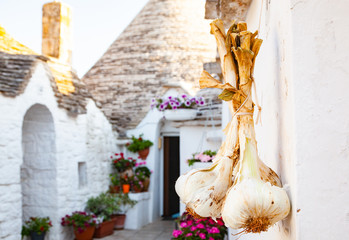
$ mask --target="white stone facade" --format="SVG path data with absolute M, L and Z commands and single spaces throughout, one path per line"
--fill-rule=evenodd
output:
M 83 210 L 85 201 L 91 196 L 107 190 L 109 183 L 109 173 L 111 172 L 110 155 L 117 150 L 114 133 L 110 124 L 101 111 L 97 108 L 91 99 L 87 106 L 87 114 L 70 116 L 65 109 L 59 108 L 44 65 L 39 62 L 23 94 L 13 98 L 0 95 L 0 133 L 0 239 L 17 240 L 21 238 L 20 233 L 23 220 L 30 216 L 50 216 L 54 227 L 50 231 L 46 239 L 55 240 L 72 239 L 72 231 L 67 227 L 60 226 L 60 218 L 76 210 Z
M 259 154 L 262 160 L 276 171 L 281 178 L 290 198 L 292 206 L 290 215 L 267 232 L 260 234 L 244 234 L 239 239 L 244 240 L 267 239 L 272 240 L 347 239 L 349 231 L 349 193 L 348 189 L 349 177 L 349 139 L 349 104 L 348 58 L 348 44 L 349 30 L 347 20 L 348 1 L 332 1 L 320 0 L 303 1 L 297 0 L 271 1 L 254 0 L 251 5 L 246 20 L 250 31 L 258 29 L 260 12 L 262 13 L 259 37 L 264 41 L 256 60 L 255 75 L 258 95 L 262 108 L 262 124 L 256 127 Z M 229 240 L 238 238 L 230 235 Z

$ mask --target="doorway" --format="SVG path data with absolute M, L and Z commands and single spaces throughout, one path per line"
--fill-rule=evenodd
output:
M 163 218 L 171 218 L 175 214 L 179 213 L 179 198 L 175 190 L 175 183 L 179 176 L 180 171 L 179 167 L 180 157 L 180 142 L 178 136 L 164 136 L 164 182 L 163 187 L 164 185 L 163 194 L 164 192 L 163 203 Z
M 49 216 L 54 221 L 55 218 L 57 197 L 56 188 L 56 153 L 55 132 L 53 118 L 49 110 L 46 106 L 40 104 L 36 104 L 28 110 L 23 119 L 22 136 L 23 160 L 21 168 L 22 209 L 22 218 L 24 223 L 30 217 L 45 217 Z

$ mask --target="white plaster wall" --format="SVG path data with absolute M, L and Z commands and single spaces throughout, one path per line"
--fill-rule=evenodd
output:
M 37 216 L 54 216 L 57 208 L 57 194 L 56 171 L 56 151 L 54 122 L 51 114 L 47 108 L 42 105 L 36 104 L 27 111 L 24 117 L 22 138 L 23 160 L 21 168 L 22 207 L 22 219 L 27 221 L 30 217 Z
M 186 160 L 192 157 L 192 153 L 201 152 L 207 150 L 218 150 L 220 146 L 221 142 L 209 142 L 207 141 L 204 133 L 213 130 L 212 127 L 190 126 L 184 126 L 180 128 L 180 175 L 184 174 L 194 168 L 193 166 L 189 166 Z M 181 201 L 180 206 L 180 213 L 182 214 L 185 210 L 185 205 Z M 202 165 L 194 165 L 194 167 L 202 167 Z M 223 131 L 222 134 L 223 136 Z
M 349 54 L 349 44 L 348 40 L 349 34 L 348 17 L 349 2 L 345 0 L 330 1 L 326 0 L 297 1 L 291 0 L 293 43 L 293 73 L 295 109 L 295 132 L 297 187 L 297 204 L 293 207 L 300 210 L 297 216 L 298 239 L 304 240 L 309 239 L 330 240 L 347 239 L 349 235 L 349 139 L 349 96 L 348 92 L 349 86 Z
M 280 175 L 292 203 L 291 213 L 286 220 L 278 223 L 266 233 L 242 235 L 240 239 L 270 239 L 281 240 L 295 239 L 299 240 L 318 239 L 347 239 L 349 230 L 349 193 L 348 189 L 349 155 L 349 96 L 346 91 L 349 87 L 348 76 L 348 56 L 349 44 L 347 40 L 349 32 L 346 16 L 349 5 L 348 1 L 309 0 L 311 1 L 263 1 L 260 36 L 264 41 L 256 62 L 255 73 L 258 96 L 262 106 L 262 125 L 257 126 L 256 130 L 259 152 L 262 159 Z M 250 31 L 258 28 L 261 0 L 254 0 L 248 13 L 247 21 Z M 231 235 L 229 239 L 236 239 Z
M 27 110 L 34 104 L 41 104 L 46 106 L 52 114 L 56 132 L 56 161 L 58 208 L 55 214 L 50 214 L 54 227 L 50 230 L 49 240 L 72 239 L 72 232 L 70 228 L 60 226 L 60 218 L 76 210 L 82 210 L 88 197 L 106 190 L 109 184 L 109 174 L 111 170 L 110 155 L 116 151 L 115 137 L 108 121 L 91 100 L 87 107 L 89 113 L 75 117 L 68 116 L 65 110 L 58 107 L 50 82 L 43 66 L 39 63 L 24 93 L 15 98 L 10 98 L 0 95 L 0 133 L 0 188 L 0 239 L 13 240 L 19 240 L 22 222 L 22 211 L 20 179 L 20 167 L 22 163 L 22 128 L 23 118 Z M 79 189 L 78 162 L 86 162 L 87 170 L 87 185 Z

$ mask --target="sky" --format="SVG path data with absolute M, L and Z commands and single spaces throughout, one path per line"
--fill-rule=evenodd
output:
M 94 65 L 107 49 L 146 4 L 149 0 L 64 0 L 63 2 L 71 6 L 73 13 L 73 66 L 77 73 L 81 77 Z M 5 28 L 7 32 L 18 41 L 30 48 L 36 52 L 41 54 L 41 32 L 42 6 L 51 0 L 0 0 L 0 25 Z

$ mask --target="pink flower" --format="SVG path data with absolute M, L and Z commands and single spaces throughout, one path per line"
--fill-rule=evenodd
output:
M 194 158 L 200 160 L 201 160 L 201 158 L 203 155 L 203 153 L 198 153 L 200 154 L 196 154 Z
M 189 237 L 193 235 L 192 233 L 188 233 L 187 232 L 186 237 Z
M 211 229 L 211 233 L 220 233 L 219 229 L 216 227 L 212 227 Z
M 190 229 L 191 231 L 195 231 L 197 228 L 194 226 L 193 225 Z
M 209 237 L 209 239 L 207 240 L 214 240 L 214 238 L 213 237 Z
M 200 159 L 201 162 L 207 162 L 211 160 L 211 157 L 208 155 L 204 155 L 204 153 Z
M 181 228 L 184 228 L 188 226 L 186 222 L 181 222 L 180 225 Z
M 199 236 L 201 239 L 206 239 L 206 235 L 204 233 L 200 233 Z
M 177 238 L 178 236 L 182 235 L 183 232 L 180 230 L 173 230 L 173 231 L 172 235 Z
M 187 222 L 187 226 L 190 226 L 194 223 L 192 222 L 194 221 L 190 220 L 188 221 Z
M 203 224 L 201 223 L 200 222 L 197 226 L 198 229 L 204 229 L 205 228 Z

